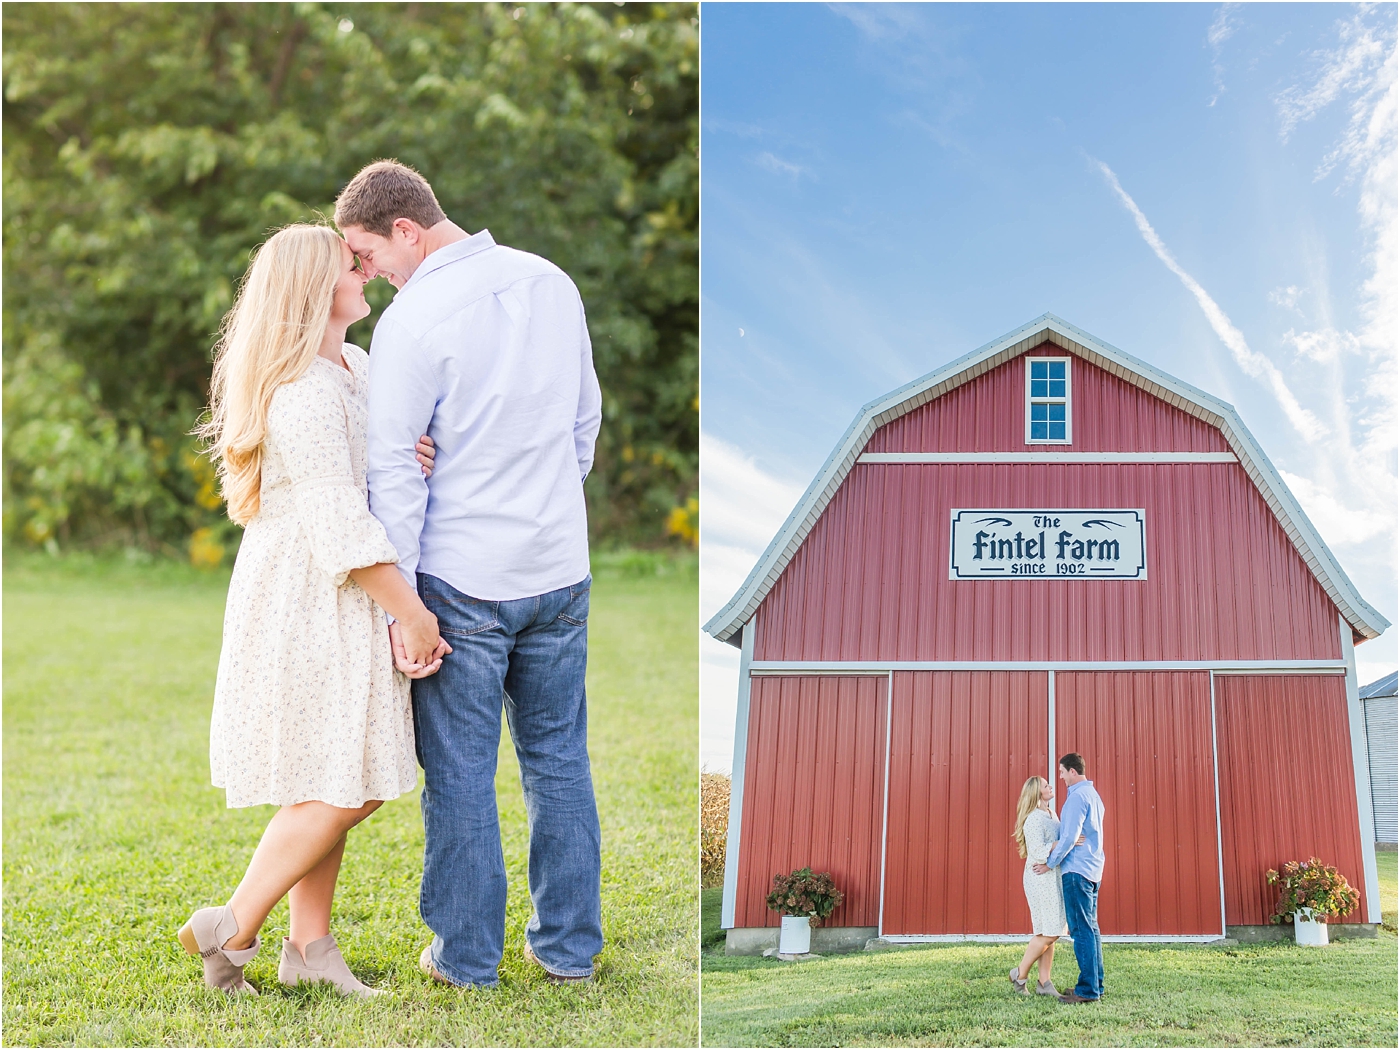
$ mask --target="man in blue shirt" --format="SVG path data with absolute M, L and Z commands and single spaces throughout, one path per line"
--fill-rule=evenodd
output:
M 1059 839 L 1044 864 L 1033 865 L 1037 874 L 1044 874 L 1054 868 L 1060 867 L 1066 915 L 1080 972 L 1077 984 L 1061 996 L 1066 1003 L 1096 1002 L 1103 994 L 1103 965 L 1101 940 L 1097 916 L 1097 901 L 1105 863 L 1103 848 L 1103 803 L 1092 782 L 1086 778 L 1084 759 L 1077 753 L 1068 753 L 1059 760 L 1059 778 L 1067 785 L 1067 797 L 1062 807 Z M 1083 845 L 1077 844 L 1082 834 Z
M 573 281 L 549 261 L 496 243 L 487 230 L 470 234 L 447 218 L 423 176 L 395 161 L 380 161 L 359 172 L 337 199 L 335 220 L 370 277 L 385 276 L 399 291 L 375 327 L 369 364 L 368 477 L 370 507 L 399 553 L 398 567 L 432 610 L 452 647 L 436 674 L 413 682 L 414 733 L 424 774 L 425 857 L 419 910 L 435 937 L 419 961 L 434 979 L 460 986 L 495 986 L 504 944 L 507 890 L 494 780 L 504 710 L 515 747 L 529 820 L 528 882 L 534 912 L 525 928 L 524 956 L 555 983 L 589 980 L 603 943 L 600 907 L 600 832 L 587 749 L 585 682 L 590 579 L 583 481 L 591 468 L 602 411 L 583 305 Z M 393 447 L 404 426 L 430 436 L 438 449 L 432 479 L 424 478 L 409 446 Z

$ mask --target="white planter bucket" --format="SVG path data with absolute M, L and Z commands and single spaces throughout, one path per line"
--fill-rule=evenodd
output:
M 811 927 L 808 917 L 783 915 L 781 919 L 781 930 L 778 950 L 780 954 L 795 955 L 809 954 L 810 950 L 811 934 Z
M 1315 913 L 1310 910 L 1294 912 L 1295 943 L 1299 945 L 1312 946 L 1325 946 L 1329 944 L 1328 931 L 1326 922 L 1314 919 Z

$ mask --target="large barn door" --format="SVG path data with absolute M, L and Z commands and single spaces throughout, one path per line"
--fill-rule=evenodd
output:
M 1286 862 L 1316 856 L 1337 867 L 1353 886 L 1364 891 L 1365 881 L 1347 711 L 1345 678 L 1339 675 L 1218 675 L 1216 681 L 1222 823 L 1225 845 L 1225 892 L 1227 921 L 1232 925 L 1266 924 L 1278 899 L 1278 888 L 1267 886 L 1265 872 Z M 1356 912 L 1332 921 L 1361 922 L 1365 905 Z
M 880 854 L 886 733 L 887 676 L 783 676 L 755 676 L 752 680 L 735 914 L 736 927 L 777 926 L 780 917 L 764 905 L 774 875 L 805 866 L 831 873 L 846 899 L 825 925 L 875 927 L 878 919 Z
M 999 934 L 1030 933 L 1029 913 L 1022 888 L 1023 860 L 1017 856 L 1011 835 L 1018 792 L 1028 775 L 1046 775 L 1048 767 L 1048 675 L 1044 672 L 917 672 L 895 672 L 892 677 L 890 772 L 882 935 Z
M 1055 678 L 1056 753 L 1075 751 L 1084 756 L 1088 774 L 1105 803 L 1105 872 L 1100 892 L 1099 919 L 1103 935 L 1216 936 L 1223 934 L 1223 919 L 1209 672 L 1057 672 Z M 1057 808 L 1062 808 L 1065 788 L 1057 784 Z

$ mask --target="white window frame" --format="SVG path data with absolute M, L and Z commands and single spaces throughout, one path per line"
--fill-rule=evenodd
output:
M 1048 357 L 1036 356 L 1025 358 L 1025 444 L 1030 445 L 1069 445 L 1073 443 L 1072 374 L 1073 367 L 1071 357 Z M 1032 398 L 1032 362 L 1063 362 L 1065 366 L 1065 398 Z M 1032 439 L 1032 404 L 1063 404 L 1065 408 L 1065 439 Z

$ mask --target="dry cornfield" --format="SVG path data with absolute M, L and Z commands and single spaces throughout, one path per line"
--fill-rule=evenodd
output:
M 703 889 L 721 885 L 723 881 L 730 792 L 730 778 L 721 774 L 701 773 L 701 884 Z

